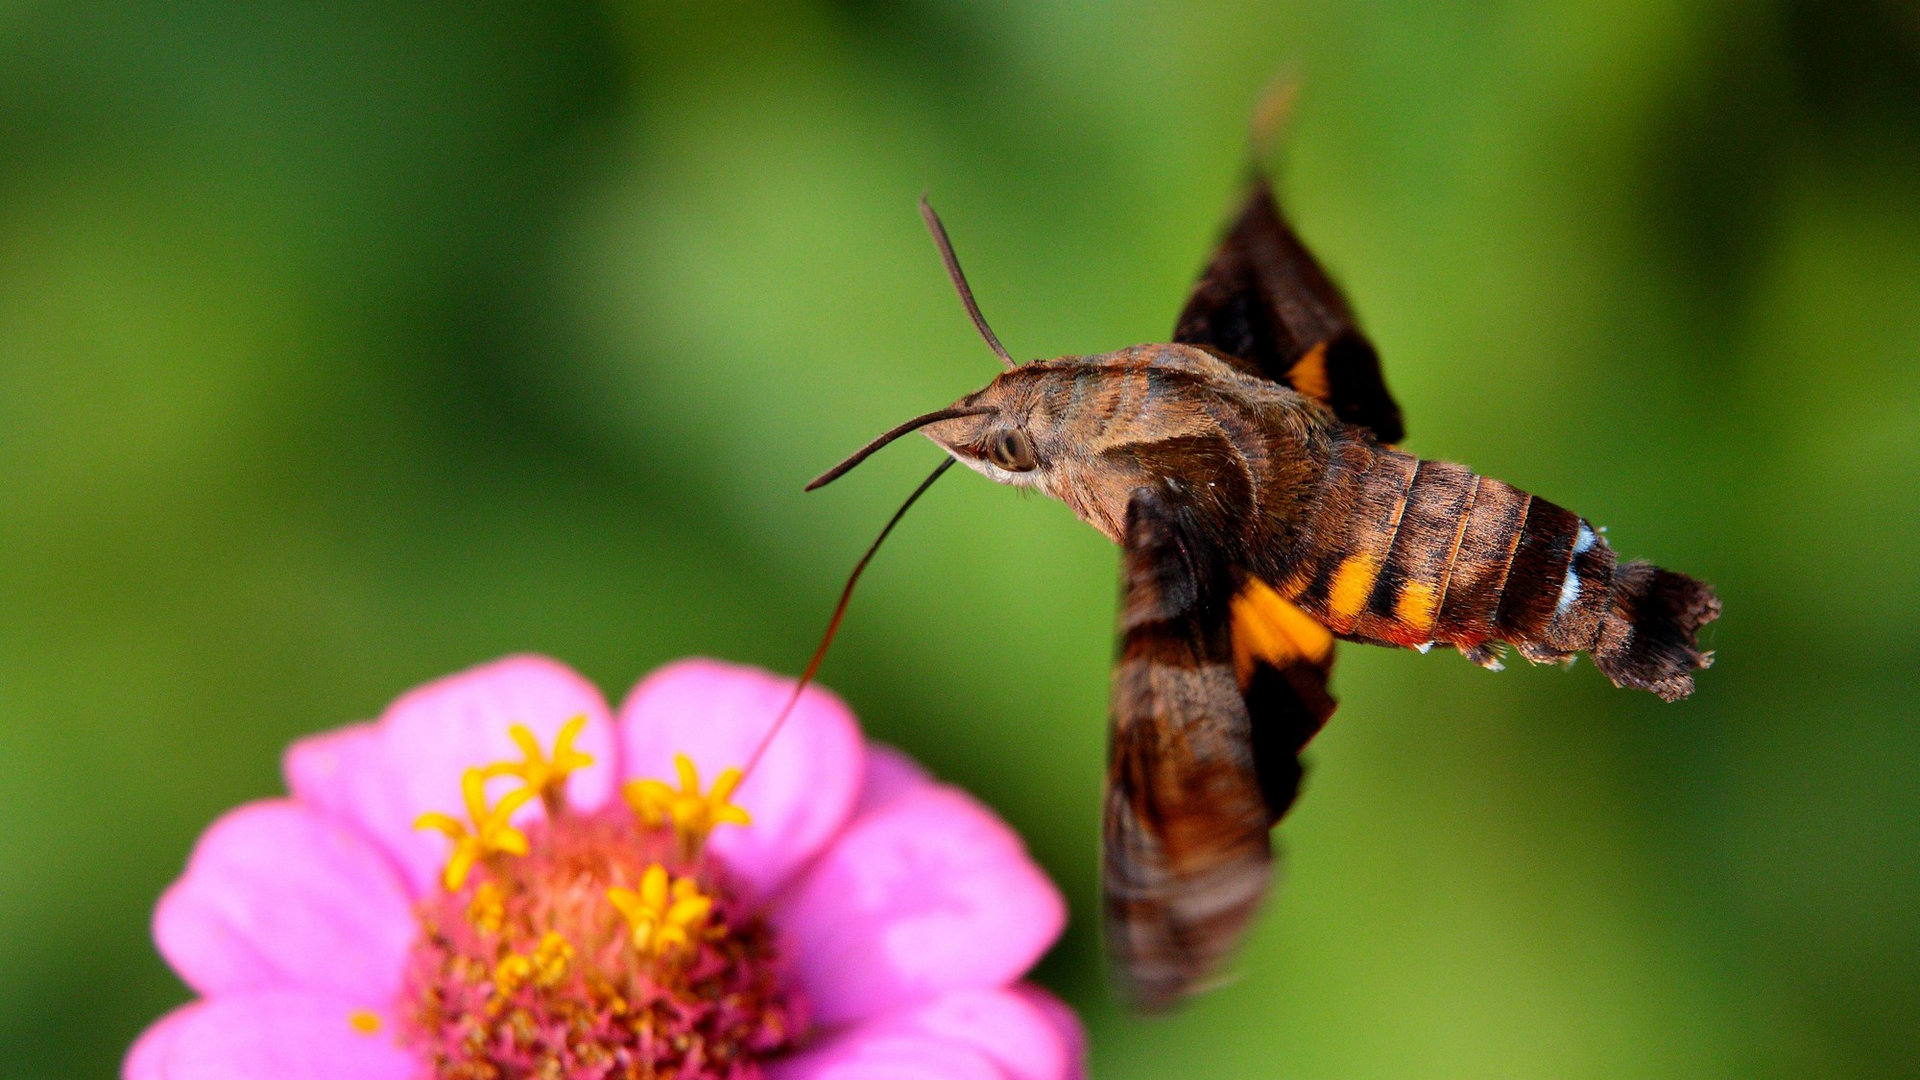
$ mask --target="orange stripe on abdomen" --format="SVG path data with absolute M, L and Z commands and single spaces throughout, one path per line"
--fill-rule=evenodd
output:
M 1379 585 L 1416 480 L 1419 462 L 1409 455 L 1378 448 L 1373 465 L 1355 491 L 1346 542 L 1338 553 L 1338 560 L 1328 565 L 1322 603 L 1325 622 L 1337 634 L 1365 637 L 1369 603 Z
M 1433 640 L 1442 590 L 1462 518 L 1470 507 L 1476 476 L 1463 466 L 1438 461 L 1419 461 L 1388 552 L 1361 616 L 1354 622 L 1354 635 L 1401 646 L 1417 646 Z
M 1337 443 L 1311 501 L 1313 512 L 1301 530 L 1296 549 L 1289 552 L 1282 576 L 1275 583 L 1277 591 L 1338 634 L 1349 634 L 1356 620 L 1362 617 L 1387 557 L 1419 463 L 1415 458 L 1378 445 L 1357 434 Z

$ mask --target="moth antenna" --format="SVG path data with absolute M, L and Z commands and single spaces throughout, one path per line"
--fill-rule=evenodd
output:
M 944 225 L 923 193 L 918 207 L 932 235 L 947 271 L 968 313 L 982 338 L 1009 370 L 1018 366 L 984 319 L 962 270 Z
M 855 467 L 878 450 L 894 440 L 921 427 L 944 420 L 996 412 L 995 408 L 988 406 L 953 406 L 916 417 L 903 423 L 875 438 L 839 464 L 816 477 L 805 486 L 804 490 L 811 492 L 837 479 Z
M 889 520 L 852 570 L 844 586 L 822 638 L 788 699 L 742 769 L 742 782 L 752 774 L 767 747 L 786 721 L 806 688 L 816 675 L 843 619 L 856 583 L 883 543 L 908 510 L 954 463 L 955 459 L 948 457 L 912 492 Z

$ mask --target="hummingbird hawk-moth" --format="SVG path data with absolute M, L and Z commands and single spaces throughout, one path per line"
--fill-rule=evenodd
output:
M 1615 685 L 1648 690 L 1671 702 L 1693 691 L 1692 671 L 1711 664 L 1694 635 L 1721 610 L 1712 588 L 1680 573 L 1616 557 L 1598 529 L 1572 511 L 1464 467 L 1400 452 L 1402 417 L 1347 301 L 1284 219 L 1264 176 L 1256 170 L 1241 209 L 1188 298 L 1169 343 L 1137 345 L 1108 353 L 1015 363 L 982 319 L 943 229 L 923 199 L 922 210 L 969 315 L 1008 368 L 983 389 L 890 431 L 808 486 L 827 483 L 897 436 L 919 428 L 949 455 L 914 497 L 957 460 L 999 483 L 1036 489 L 1062 502 L 1123 549 L 1104 821 L 1104 926 L 1117 987 L 1140 1007 L 1174 1004 L 1213 976 L 1255 913 L 1271 878 L 1270 832 L 1299 794 L 1302 750 L 1335 710 L 1327 685 L 1337 640 L 1424 650 L 1441 643 L 1494 670 L 1505 645 L 1533 662 L 1568 661 L 1583 651 Z

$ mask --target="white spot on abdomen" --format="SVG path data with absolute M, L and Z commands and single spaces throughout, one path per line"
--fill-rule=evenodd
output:
M 1570 561 L 1561 588 L 1554 614 L 1556 618 L 1564 614 L 1572 605 L 1579 595 L 1580 582 L 1572 561 Z M 1572 553 L 1574 559 L 1591 548 L 1597 540 L 1592 529 L 1586 522 L 1582 521 Z

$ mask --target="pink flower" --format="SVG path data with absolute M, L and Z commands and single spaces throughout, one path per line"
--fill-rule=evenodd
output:
M 587 681 L 556 661 L 523 655 L 473 669 L 406 693 L 380 719 L 300 741 L 284 761 L 292 798 L 251 803 L 226 814 L 206 832 L 154 915 L 158 948 L 201 998 L 160 1019 L 135 1042 L 122 1069 L 127 1080 L 405 1080 L 433 1076 L 627 1077 L 674 1069 L 681 1078 L 1072 1080 L 1080 1075 L 1083 1035 L 1067 1007 L 1020 979 L 1060 933 L 1063 899 L 1005 823 L 962 791 L 934 782 L 901 753 L 865 742 L 851 713 L 830 693 L 811 687 L 749 776 L 737 776 L 793 688 L 790 680 L 705 660 L 678 662 L 643 680 L 614 716 Z

